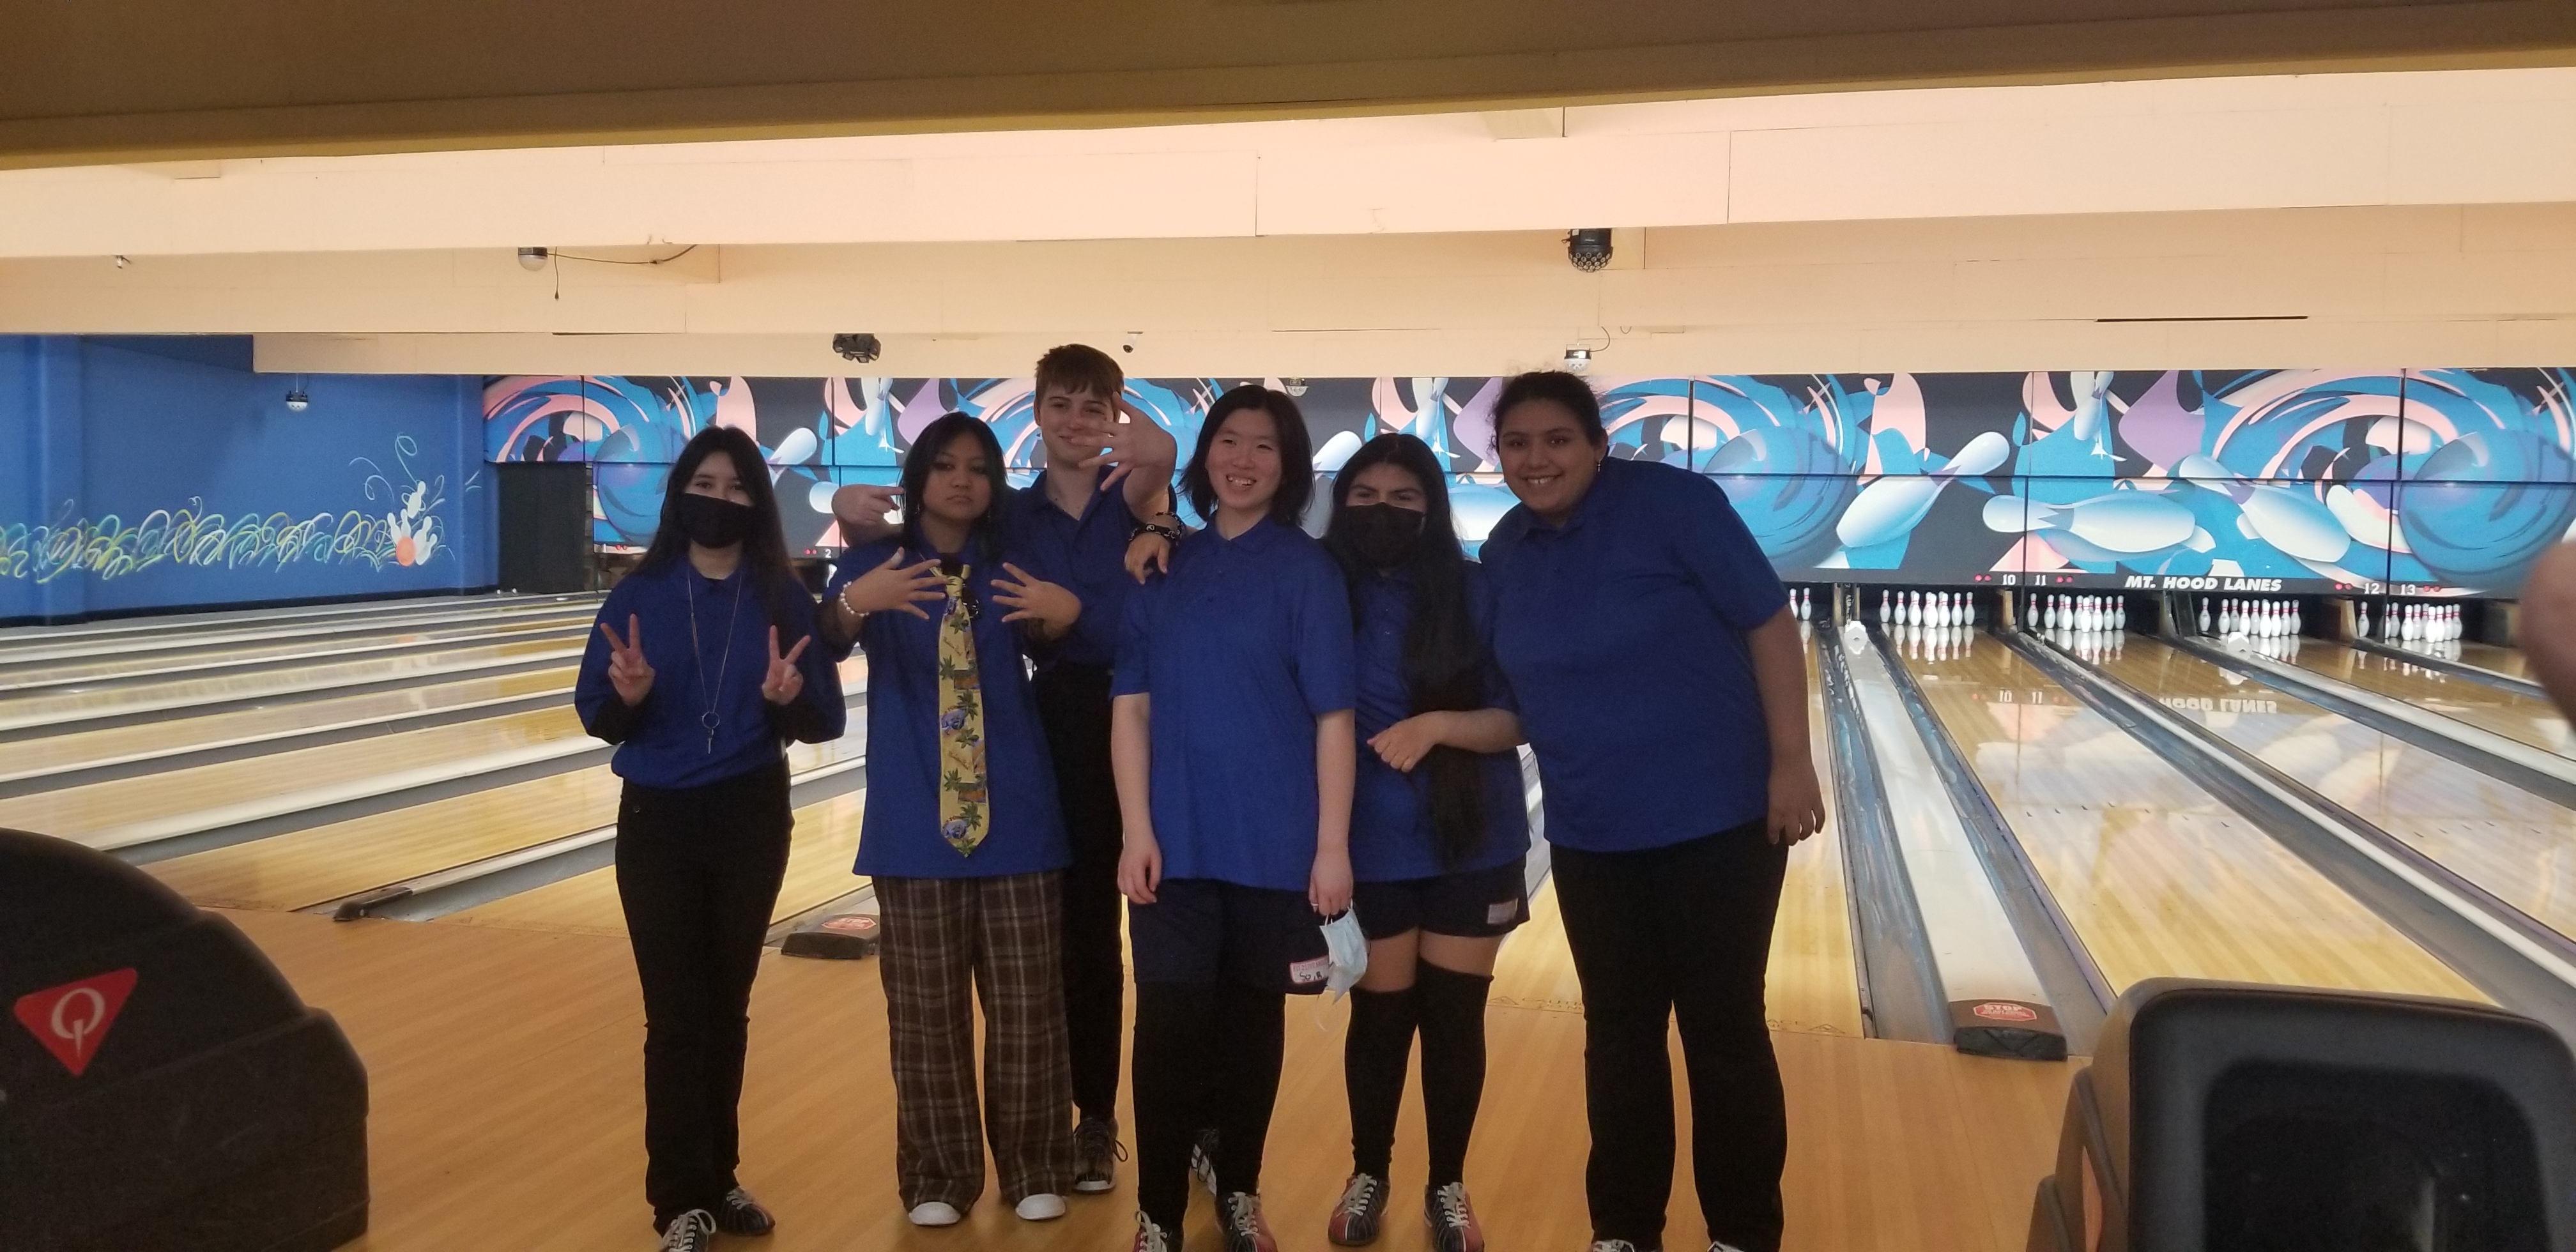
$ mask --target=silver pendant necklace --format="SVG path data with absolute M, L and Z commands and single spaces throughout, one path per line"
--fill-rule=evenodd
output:
M 692 562 L 684 572 L 684 589 L 688 599 L 693 653 L 701 696 L 706 706 L 699 720 L 707 735 L 705 752 L 712 756 L 714 739 L 721 724 L 717 695 L 710 693 L 705 671 L 694 604 L 694 580 L 702 576 Z M 715 683 L 715 691 L 720 694 L 729 663 L 741 601 L 742 582 L 737 582 L 734 591 L 732 612 L 729 620 L 726 641 Z M 743 573 L 737 565 L 736 575 Z

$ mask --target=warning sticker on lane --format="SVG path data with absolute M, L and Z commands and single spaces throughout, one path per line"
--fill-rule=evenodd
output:
M 124 968 L 28 994 L 15 1003 L 15 1016 L 75 1077 L 84 1074 L 134 988 L 138 977 L 136 969 Z

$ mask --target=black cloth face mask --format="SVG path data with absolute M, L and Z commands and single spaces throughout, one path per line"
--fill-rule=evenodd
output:
M 725 548 L 741 542 L 749 532 L 756 514 L 752 507 L 723 498 L 685 492 L 675 501 L 675 521 L 681 532 L 694 543 L 707 548 Z
M 1419 551 L 1426 516 L 1424 512 L 1386 503 L 1343 506 L 1342 524 L 1355 552 L 1370 568 L 1384 570 L 1409 565 Z

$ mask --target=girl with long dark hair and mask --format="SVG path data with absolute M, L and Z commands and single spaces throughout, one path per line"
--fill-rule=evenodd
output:
M 846 712 L 836 670 L 815 642 L 816 607 L 790 567 L 776 503 L 758 446 L 739 430 L 713 426 L 690 439 L 669 474 L 659 529 L 640 563 L 606 598 L 576 681 L 575 706 L 588 733 L 617 746 L 610 768 L 624 780 L 615 853 L 616 878 L 646 1007 L 646 1191 L 666 1251 L 704 1252 L 716 1231 L 760 1236 L 775 1223 L 735 1178 L 749 996 L 786 863 L 792 824 L 785 742 L 824 742 L 843 734 Z
M 1061 932 L 1065 870 L 1072 858 L 1028 661 L 1071 632 L 1084 607 L 1074 593 L 1009 564 L 1003 451 L 988 425 L 954 412 L 923 429 L 904 458 L 901 533 L 850 549 L 826 592 L 825 637 L 844 651 L 853 639 L 869 658 L 869 794 L 855 870 L 872 878 L 882 917 L 880 960 L 895 1088 L 898 1186 L 911 1222 L 924 1226 L 954 1225 L 983 1191 L 988 1139 L 1005 1200 L 1027 1221 L 1061 1217 L 1074 1177 L 1073 1093 L 1063 991 Z M 979 1000 L 985 1016 L 984 1075 L 979 1109 L 974 1023 Z
M 1466 1195 L 1462 1169 L 1485 1075 L 1484 1010 L 1501 938 L 1527 917 L 1523 871 L 1528 835 L 1519 758 L 1520 724 L 1490 653 L 1490 618 L 1482 568 L 1466 559 L 1452 524 L 1445 468 L 1416 436 L 1395 432 L 1365 444 L 1338 473 L 1325 543 L 1347 578 L 1356 635 L 1358 767 L 1350 834 L 1355 909 L 1370 946 L 1366 971 L 1355 987 L 1344 1060 L 1352 1129 L 1354 1168 L 1327 1226 L 1332 1243 L 1354 1247 L 1376 1241 L 1390 1183 L 1390 1156 L 1414 1036 L 1420 1034 L 1428 1160 L 1423 1215 L 1438 1252 L 1481 1252 L 1485 1242 Z

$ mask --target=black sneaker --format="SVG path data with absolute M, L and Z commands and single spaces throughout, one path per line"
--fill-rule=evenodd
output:
M 1425 1188 L 1425 1218 L 1435 1252 L 1484 1252 L 1485 1241 L 1466 1194 L 1463 1182 L 1453 1182 L 1439 1187 Z
M 1191 1169 L 1196 1178 L 1212 1197 L 1223 1198 L 1218 1189 L 1215 1164 L 1218 1151 L 1218 1132 L 1212 1128 L 1200 1132 L 1192 1148 Z
M 691 1209 L 676 1215 L 661 1231 L 660 1252 L 710 1252 L 712 1240 L 717 1228 L 714 1215 L 706 1209 Z
M 1102 1118 L 1083 1118 L 1074 1130 L 1077 1164 L 1072 1186 L 1077 1193 L 1101 1193 L 1114 1189 L 1115 1162 L 1126 1159 L 1126 1152 L 1117 1137 L 1117 1125 L 1113 1120 Z
M 775 1228 L 775 1218 L 744 1188 L 737 1186 L 730 1190 L 715 1213 L 715 1221 L 718 1231 L 729 1235 L 757 1237 L 770 1234 Z
M 1355 1172 L 1350 1178 L 1328 1221 L 1328 1239 L 1333 1244 L 1346 1247 L 1366 1246 L 1378 1239 L 1381 1218 L 1386 1204 L 1387 1184 L 1383 1178 Z

